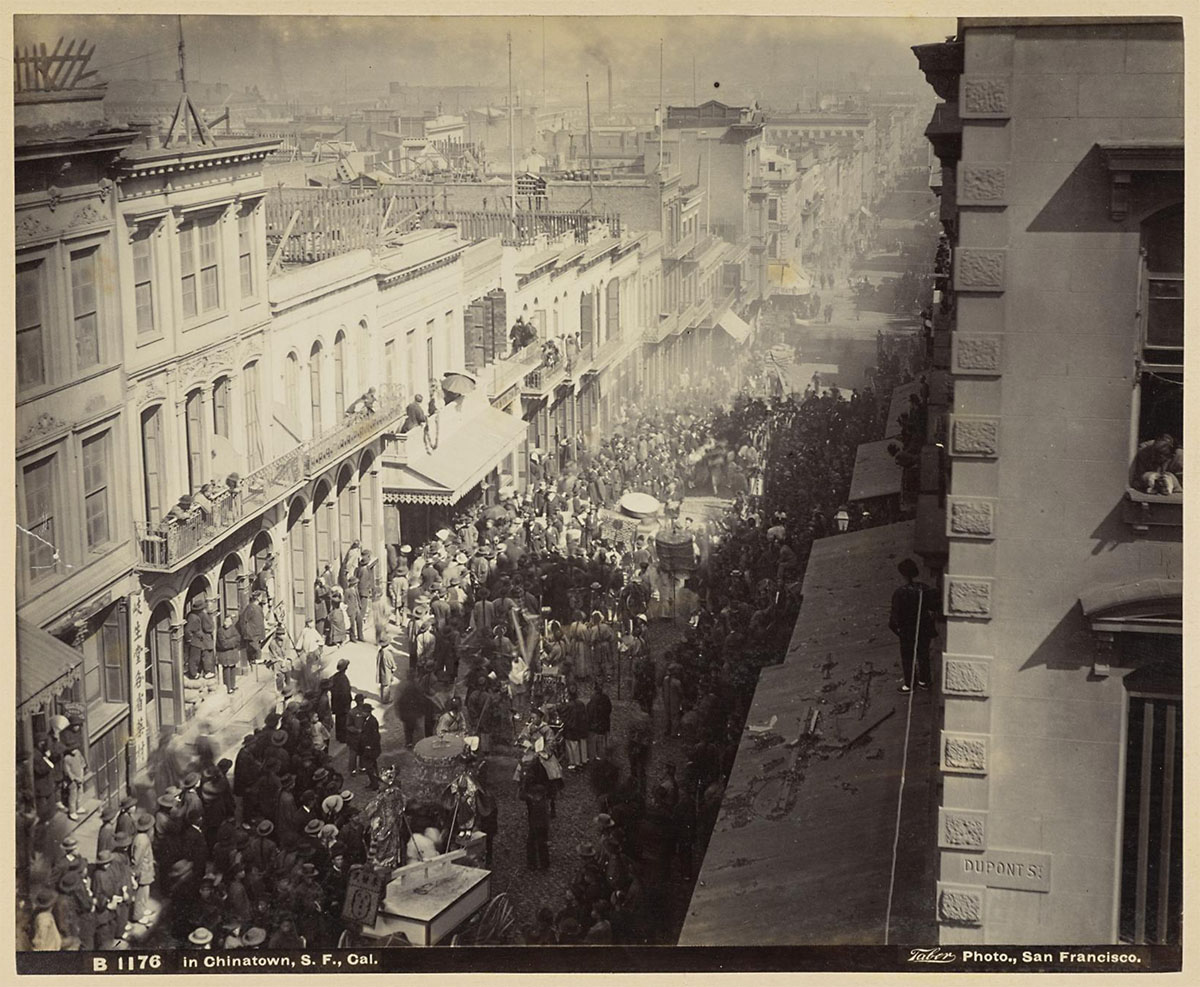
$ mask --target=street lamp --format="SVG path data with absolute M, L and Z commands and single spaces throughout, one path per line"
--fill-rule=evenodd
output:
M 849 526 L 850 518 L 849 514 L 845 506 L 840 506 L 834 517 L 839 532 L 846 532 Z

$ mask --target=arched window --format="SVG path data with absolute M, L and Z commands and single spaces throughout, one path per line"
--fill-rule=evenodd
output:
M 141 416 L 142 454 L 146 521 L 150 524 L 156 524 L 168 508 L 166 484 L 165 446 L 163 406 L 158 405 L 144 411 Z
M 301 404 L 300 388 L 301 376 L 298 355 L 293 351 L 288 354 L 286 362 L 284 383 L 287 403 L 297 426 L 300 420 Z
M 321 434 L 322 428 L 321 399 L 321 369 L 322 347 L 319 341 L 314 343 L 310 353 L 309 372 L 312 436 L 315 437 Z
M 334 344 L 334 374 L 335 396 L 335 419 L 340 422 L 345 413 L 347 388 L 345 351 L 346 347 L 346 337 L 344 332 L 339 331 L 336 336 Z

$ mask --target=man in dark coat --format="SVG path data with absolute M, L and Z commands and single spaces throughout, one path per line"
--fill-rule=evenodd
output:
M 196 597 L 192 602 L 185 626 L 186 662 L 186 675 L 190 678 L 198 678 L 202 671 L 207 676 L 211 670 L 212 654 L 215 649 L 214 634 L 215 630 L 212 618 L 207 611 L 207 600 L 203 597 Z
M 357 577 L 352 576 L 348 581 L 344 594 L 344 600 L 348 622 L 348 634 L 350 642 L 361 642 L 363 638 L 363 608 L 359 593 Z
M 900 687 L 900 692 L 910 692 L 914 678 L 914 657 L 916 666 L 916 686 L 928 689 L 931 679 L 929 650 L 931 643 L 937 636 L 935 621 L 938 614 L 936 592 L 930 587 L 916 580 L 920 569 L 912 559 L 906 558 L 897 566 L 906 583 L 895 590 L 891 599 L 889 629 L 898 636 L 903 677 Z
M 349 659 L 342 658 L 337 663 L 337 670 L 330 680 L 330 701 L 335 720 L 335 738 L 343 744 L 347 742 L 347 719 L 351 708 L 352 690 L 346 671 L 349 666 Z
M 590 757 L 594 760 L 606 757 L 607 740 L 611 727 L 612 704 L 601 683 L 598 682 L 587 705 L 589 728 L 589 737 Z
M 216 631 L 216 641 L 217 661 L 221 668 L 223 681 L 229 695 L 236 691 L 236 675 L 242 652 L 242 637 L 234 621 L 233 615 L 227 613 L 223 619 L 222 626 Z
M 256 788 L 261 772 L 261 766 L 255 750 L 257 739 L 253 733 L 245 736 L 243 744 L 236 757 L 234 768 L 233 793 L 241 806 L 241 819 L 248 820 L 257 814 L 257 805 L 255 797 Z
M 362 707 L 368 713 L 364 720 L 359 745 L 359 760 L 368 777 L 368 788 L 372 790 L 379 790 L 379 777 L 377 767 L 377 761 L 381 751 L 381 741 L 378 722 L 373 715 L 371 703 L 364 703 Z
M 239 629 L 243 639 L 246 658 L 249 663 L 254 664 L 260 660 L 262 647 L 267 638 L 265 619 L 261 603 L 264 598 L 263 593 L 253 592 L 248 602 L 239 615 Z

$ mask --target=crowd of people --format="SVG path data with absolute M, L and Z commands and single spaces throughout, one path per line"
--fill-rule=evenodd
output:
M 219 948 L 333 946 L 344 933 L 341 906 L 352 867 L 397 863 L 454 845 L 456 827 L 441 808 L 410 799 L 397 820 L 398 762 L 381 760 L 380 714 L 348 678 L 345 658 L 327 678 L 327 658 L 345 641 L 362 641 L 370 625 L 377 650 L 377 695 L 395 711 L 408 750 L 428 736 L 470 736 L 478 758 L 512 756 L 517 798 L 525 807 L 527 869 L 550 867 L 557 802 L 566 785 L 587 785 L 595 798 L 592 839 L 572 848 L 577 870 L 563 901 L 545 904 L 520 927 L 519 940 L 530 943 L 648 943 L 669 941 L 669 898 L 691 882 L 717 815 L 760 669 L 782 658 L 800 607 L 804 566 L 812 541 L 832 531 L 834 513 L 846 497 L 857 444 L 879 437 L 884 416 L 872 392 L 717 400 L 726 380 L 684 383 L 671 407 L 632 410 L 606 439 L 567 458 L 532 457 L 527 494 L 506 491 L 497 504 L 467 509 L 422 545 L 389 545 L 383 561 L 357 546 L 315 576 L 315 612 L 296 640 L 270 618 L 274 592 L 269 568 L 237 621 L 219 629 L 202 606 L 189 615 L 185 633 L 189 675 L 213 675 L 239 649 L 274 669 L 279 701 L 261 727 L 246 735 L 233 763 L 199 747 L 189 771 L 159 778 L 153 812 L 130 799 L 106 811 L 92 859 L 69 837 L 40 859 L 31 877 L 29 943 L 35 949 L 115 948 L 134 934 L 141 945 Z M 629 492 L 649 493 L 665 504 L 663 527 L 692 536 L 691 564 L 666 566 L 649 529 L 611 523 L 617 500 Z M 491 866 L 498 780 L 478 763 L 470 769 L 471 823 L 487 834 L 487 864 Z M 39 754 L 51 768 L 67 759 L 71 740 L 58 732 L 39 743 Z M 692 517 L 681 509 L 686 497 L 720 497 L 728 504 L 718 516 Z M 64 770 L 39 802 L 74 806 Z M 377 795 L 360 812 L 347 779 L 361 772 Z M 651 644 L 659 616 L 677 618 L 666 644 Z M 651 756 L 668 745 L 674 759 Z

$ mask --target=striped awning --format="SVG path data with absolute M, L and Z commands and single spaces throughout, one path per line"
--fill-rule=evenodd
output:
M 53 699 L 79 679 L 83 655 L 25 618 L 17 616 L 16 640 L 17 644 L 17 670 L 18 710 L 22 712 L 34 712 L 49 705 Z
M 450 506 L 456 503 L 506 456 L 512 452 L 527 435 L 528 422 L 488 406 L 433 450 L 426 450 L 419 439 L 407 442 L 408 460 L 402 465 L 385 465 L 383 502 L 395 504 L 426 504 Z

